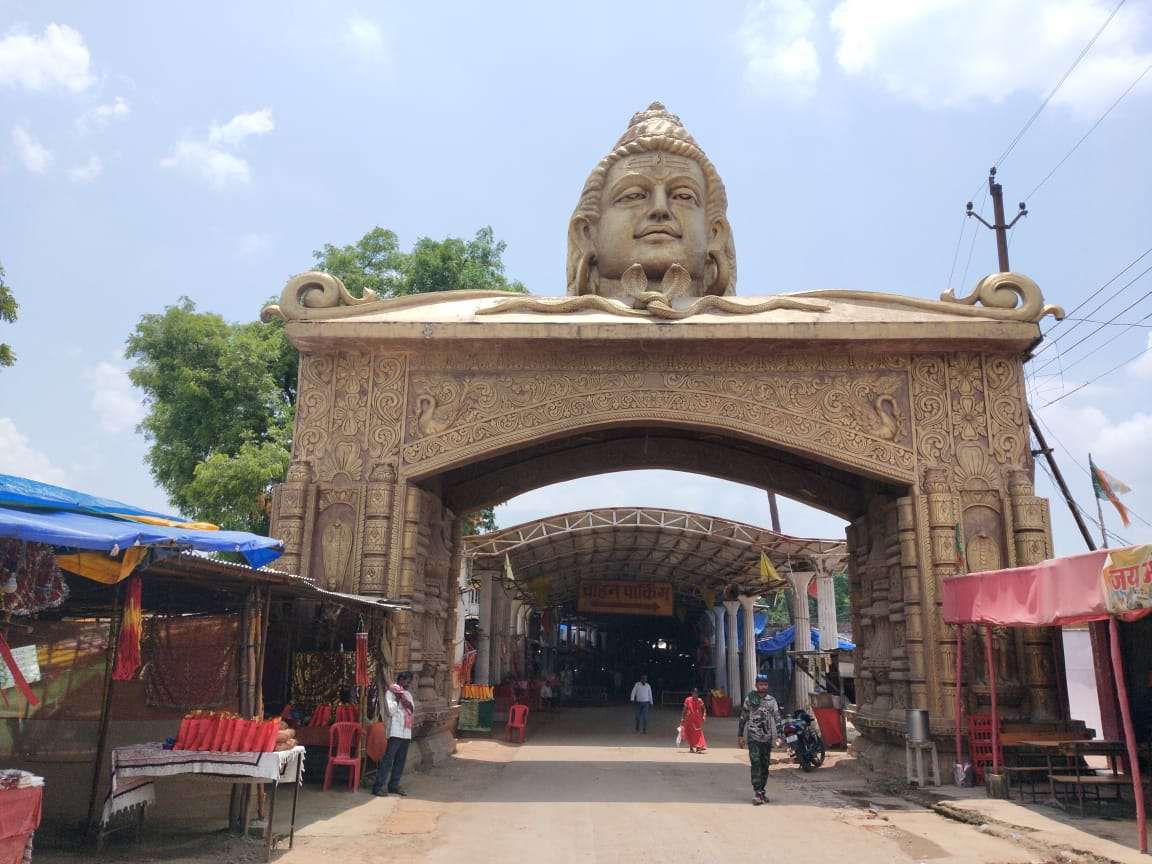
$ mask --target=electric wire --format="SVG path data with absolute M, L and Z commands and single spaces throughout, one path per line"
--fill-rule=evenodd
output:
M 1149 247 L 1093 292 L 1070 311 L 1066 313 L 1065 321 L 1085 306 L 1147 256 L 1152 253 L 1152 247 Z M 1034 357 L 1038 356 L 1065 336 L 1074 331 L 1080 325 L 1078 323 L 1050 342 L 1045 344 L 1035 353 Z M 1086 314 L 1091 315 L 1133 283 L 1129 282 L 1116 291 L 1111 298 Z M 1044 334 L 1047 338 L 1062 322 L 1057 322 Z
M 1091 379 L 1082 383 L 1073 389 L 1039 407 L 1046 408 L 1057 403 L 1112 373 L 1127 365 L 1152 350 L 1152 345 L 1150 345 L 1120 363 Z
M 1098 529 L 1104 535 L 1110 536 L 1116 540 L 1123 546 L 1127 546 L 1134 545 L 1126 538 L 1102 525 L 1099 519 L 1092 515 L 1076 500 L 1074 496 L 1069 496 L 1072 504 L 1084 520 L 1090 523 Z M 1058 484 L 1047 465 L 1042 462 L 1038 463 L 1053 485 L 1058 488 Z
M 1065 82 L 1092 48 L 1119 11 L 1125 4 L 1126 0 L 1120 0 L 1095 34 L 1079 54 L 1063 75 L 1026 122 L 994 164 L 998 166 L 1008 157 L 1023 138 Z
M 1024 200 L 1031 201 L 1037 193 L 1068 160 L 1088 138 L 1103 122 L 1120 103 L 1152 70 L 1151 62 L 1139 75 L 1101 115 L 1081 137 L 1025 197 Z
M 1071 450 L 1063 442 L 1048 423 L 1038 414 L 1033 411 L 1033 415 L 1048 434 L 1066 454 L 1077 467 L 1081 469 L 1091 480 L 1092 474 L 1090 469 L 1077 459 Z M 1125 506 L 1130 515 L 1152 528 L 1152 523 L 1126 505 Z
M 1063 358 L 1066 353 L 1085 343 L 1098 333 L 1146 299 L 1152 296 L 1152 290 L 1149 290 L 1134 301 L 1106 322 L 1099 324 L 1086 336 L 1075 342 L 1063 351 L 1057 352 L 1057 356 L 1045 361 L 1039 366 L 1032 369 L 1031 373 L 1035 375 L 1054 363 Z M 1152 265 L 1132 281 L 1134 282 L 1139 279 L 1145 274 L 1152 270 Z M 1075 364 L 1100 349 L 1097 348 L 1088 354 L 1076 360 Z M 1150 316 L 1145 316 L 1141 321 L 1145 320 Z M 1064 335 L 1073 331 L 1069 330 Z
M 952 279 L 955 272 L 967 225 L 970 220 L 966 212 L 962 217 L 961 230 L 958 237 L 950 270 L 946 284 L 947 289 L 952 287 Z
M 977 226 L 973 233 L 972 239 L 969 248 L 965 266 L 960 282 L 961 286 L 966 285 L 967 274 L 970 268 L 976 242 L 979 235 L 979 226 Z M 978 212 L 982 215 L 990 191 L 985 187 L 984 195 L 981 201 L 980 207 Z M 966 215 L 966 219 L 970 218 Z

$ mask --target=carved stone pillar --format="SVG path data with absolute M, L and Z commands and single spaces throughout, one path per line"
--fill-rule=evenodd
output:
M 758 669 L 756 654 L 756 643 L 754 613 L 755 596 L 743 595 L 738 599 L 743 613 L 743 638 L 744 642 L 743 659 L 743 690 L 746 694 L 756 687 L 756 676 Z
M 740 675 L 738 651 L 737 618 L 738 600 L 726 600 L 722 602 L 726 612 L 726 657 L 728 693 L 734 704 L 741 703 L 746 693 L 740 691 Z
M 839 636 L 837 623 L 834 575 L 823 559 L 818 558 L 813 561 L 816 568 L 816 579 L 818 628 L 821 651 L 831 651 L 837 649 Z
M 938 635 L 935 666 L 938 671 L 955 667 L 956 639 L 944 625 L 941 615 L 938 586 L 947 578 L 959 572 L 960 565 L 956 544 L 956 528 L 958 521 L 957 499 L 950 482 L 950 470 L 930 468 L 924 470 L 924 491 L 927 501 L 931 557 L 931 594 L 924 598 L 923 611 L 932 618 L 933 632 Z M 946 684 L 936 689 L 934 703 L 929 706 L 931 717 L 945 718 L 954 722 L 956 681 L 952 680 L 951 686 Z M 940 681 L 945 682 L 955 677 L 943 671 Z
M 904 646 L 908 692 L 908 707 L 926 708 L 930 706 L 926 667 L 921 583 L 915 513 L 915 498 L 909 496 L 898 499 L 896 503 L 900 550 L 901 580 L 903 588 L 903 605 L 905 636 Z
M 792 588 L 794 609 L 793 614 L 793 621 L 795 629 L 794 650 L 798 652 L 812 651 L 810 612 L 808 604 L 808 586 L 814 575 L 811 571 L 784 573 Z M 808 709 L 811 703 L 812 679 L 804 672 L 796 668 L 793 677 L 793 707 L 797 709 Z
M 714 635 L 712 650 L 715 675 L 715 688 L 724 692 L 729 693 L 725 647 L 725 611 L 723 606 L 716 606 L 711 611 L 714 623 L 713 627 Z
M 494 585 L 491 571 L 482 571 L 477 574 L 478 587 L 478 603 L 479 607 L 478 618 L 477 656 L 474 668 L 474 680 L 480 684 L 492 684 L 491 663 L 493 615 L 493 599 Z
M 1029 699 L 1031 718 L 1038 721 L 1067 719 L 1069 714 L 1062 644 L 1061 628 L 1025 628 L 1022 633 L 1025 663 L 1024 682 Z M 1051 556 L 1048 501 L 1034 495 L 1032 479 L 1027 470 L 1008 471 L 1008 482 L 1016 559 L 1016 566 L 1035 564 Z
M 311 483 L 311 469 L 307 463 L 295 462 L 289 467 L 286 481 L 273 490 L 273 509 L 270 524 L 270 536 L 283 540 L 286 549 L 277 563 L 277 568 L 294 574 L 305 575 L 303 569 L 308 556 L 310 521 L 314 514 L 315 488 Z

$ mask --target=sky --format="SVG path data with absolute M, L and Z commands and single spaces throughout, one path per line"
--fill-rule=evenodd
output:
M 505 242 L 507 273 L 541 295 L 563 294 L 566 225 L 588 172 L 622 132 L 631 114 L 658 98 L 680 117 L 725 177 L 740 271 L 739 294 L 756 295 L 839 287 L 936 298 L 947 287 L 964 294 L 997 266 L 993 238 L 962 215 L 969 199 L 990 218 L 985 194 L 987 169 L 997 162 L 1011 212 L 1026 197 L 1030 214 L 1012 232 L 1012 268 L 1029 275 L 1074 317 L 1055 327 L 1028 370 L 1031 397 L 1077 499 L 1095 517 L 1086 456 L 1133 489 L 1123 500 L 1152 521 L 1152 351 L 1120 365 L 1152 344 L 1152 252 L 1107 284 L 1152 245 L 1152 200 L 1147 146 L 1152 126 L 1152 51 L 1152 0 L 1127 0 L 1050 100 L 1044 101 L 1114 9 L 1117 0 L 1002 1 L 764 0 L 707 3 L 291 3 L 104 4 L 0 0 L 0 261 L 20 305 L 19 321 L 0 326 L 19 363 L 0 372 L 0 469 L 156 508 L 168 507 L 143 461 L 147 443 L 135 429 L 146 409 L 127 379 L 122 345 L 137 320 L 185 297 L 232 320 L 250 320 L 323 243 L 349 244 L 376 225 L 393 229 L 406 247 L 420 237 L 469 236 L 486 224 Z M 767 497 L 752 487 L 673 472 L 632 472 L 584 479 L 528 493 L 497 510 L 503 525 L 586 506 L 669 505 L 767 525 Z M 800 536 L 840 536 L 841 521 L 785 500 L 782 528 Z M 1046 476 L 1038 471 L 1038 492 L 1051 496 L 1056 552 L 1079 552 L 1084 544 Z M 1111 510 L 1104 519 L 1124 540 L 1152 542 L 1152 526 L 1136 517 L 1126 530 Z

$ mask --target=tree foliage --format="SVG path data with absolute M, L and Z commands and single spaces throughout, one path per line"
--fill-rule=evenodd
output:
M 140 427 L 151 442 L 147 457 L 153 476 L 182 514 L 228 528 L 262 532 L 268 529 L 268 497 L 271 487 L 284 479 L 290 460 L 292 423 L 295 410 L 298 364 L 297 351 L 287 340 L 282 323 L 228 322 L 218 314 L 199 311 L 191 300 L 184 298 L 161 313 L 142 316 L 126 343 L 126 357 L 134 363 L 129 377 L 144 393 L 148 412 Z M 420 238 L 410 252 L 401 252 L 395 233 L 376 227 L 355 243 L 340 248 L 329 244 L 313 253 L 317 268 L 338 276 L 357 297 L 370 290 L 386 297 L 455 288 L 524 291 L 522 284 L 506 280 L 502 259 L 505 244 L 496 241 L 491 228 L 480 229 L 472 240 Z M 474 530 L 494 530 L 495 519 L 490 509 L 474 516 Z
M 16 321 L 18 313 L 18 304 L 5 280 L 5 270 L 0 264 L 0 321 L 11 323 Z M 0 343 L 0 367 L 7 367 L 13 365 L 15 361 L 15 354 L 7 343 Z

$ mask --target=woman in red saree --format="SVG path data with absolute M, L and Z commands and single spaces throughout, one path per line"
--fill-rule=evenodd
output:
M 682 718 L 682 734 L 684 742 L 688 744 L 691 752 L 704 752 L 707 746 L 703 733 L 703 726 L 706 714 L 704 701 L 699 697 L 699 689 L 693 688 L 689 696 L 685 699 Z

